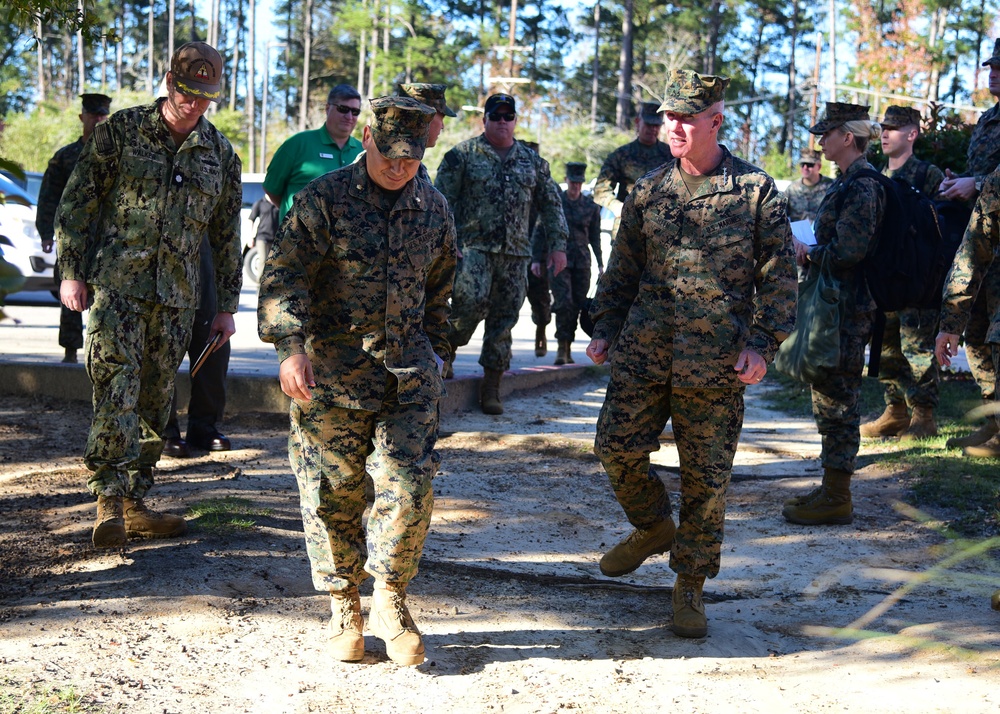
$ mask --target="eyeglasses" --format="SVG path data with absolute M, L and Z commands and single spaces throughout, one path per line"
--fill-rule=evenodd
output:
M 328 107 L 332 107 L 336 109 L 340 114 L 345 114 L 350 113 L 355 117 L 359 116 L 361 112 L 361 108 L 356 108 L 345 105 L 339 104 L 329 104 Z
M 499 122 L 499 121 L 512 122 L 516 119 L 516 112 L 505 112 L 503 113 L 495 111 L 486 114 L 490 121 Z
M 805 168 L 812 168 L 816 167 L 816 164 L 810 163 L 801 163 L 800 167 Z

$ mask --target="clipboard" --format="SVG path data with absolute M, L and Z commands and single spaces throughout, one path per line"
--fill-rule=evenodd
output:
M 197 373 L 212 352 L 219 346 L 222 334 L 217 332 L 212 339 L 208 342 L 196 361 L 190 372 L 190 377 L 194 378 Z

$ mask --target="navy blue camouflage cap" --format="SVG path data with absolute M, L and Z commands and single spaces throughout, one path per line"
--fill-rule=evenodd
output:
M 204 42 L 189 42 L 178 48 L 171 58 L 170 71 L 172 75 L 175 88 L 183 94 L 211 100 L 218 103 L 222 100 L 221 88 L 223 67 L 222 57 L 215 48 Z
M 583 162 L 566 162 L 566 182 L 584 182 L 586 172 L 587 164 Z
M 895 129 L 906 126 L 912 126 L 920 127 L 921 116 L 919 111 L 912 107 L 905 107 L 892 105 L 886 108 L 885 114 L 880 123 L 883 129 Z
M 639 118 L 646 124 L 651 125 L 663 125 L 663 116 L 660 109 L 660 103 L 656 102 L 640 102 Z
M 509 107 L 512 111 L 516 112 L 516 101 L 511 95 L 503 93 L 498 93 L 490 96 L 486 101 L 484 108 L 485 113 L 490 113 L 500 106 L 505 105 Z
M 450 117 L 457 117 L 456 113 L 446 105 L 445 94 L 447 86 L 443 84 L 415 83 L 405 83 L 400 85 L 400 90 L 403 94 L 435 109 L 437 113 Z
M 98 93 L 85 93 L 80 94 L 82 109 L 83 113 L 98 115 L 108 115 L 110 112 L 111 97 Z
M 703 112 L 724 99 L 725 91 L 731 79 L 722 76 L 702 75 L 691 70 L 674 70 L 670 74 L 665 92 L 664 100 L 659 109 L 662 113 L 668 111 L 686 115 L 693 115 Z
M 826 102 L 825 115 L 821 121 L 809 129 L 810 133 L 820 135 L 837 128 L 850 121 L 869 120 L 869 106 L 835 102 Z
M 434 109 L 409 97 L 384 96 L 371 99 L 370 104 L 373 113 L 369 125 L 372 138 L 380 154 L 387 159 L 422 159 L 426 146 L 429 125 L 436 113 Z
M 982 66 L 1000 66 L 1000 38 L 996 38 L 994 46 L 992 56 L 982 63 Z

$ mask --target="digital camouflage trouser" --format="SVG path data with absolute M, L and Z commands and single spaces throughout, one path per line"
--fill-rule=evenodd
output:
M 541 275 L 537 277 L 530 271 L 530 263 L 527 273 L 527 283 L 526 296 L 531 308 L 531 316 L 533 324 L 537 326 L 546 326 L 551 322 L 552 304 L 552 296 L 550 292 L 548 272 L 544 267 L 545 262 L 543 259 Z
M 1000 312 L 1000 260 L 994 260 L 987 272 L 971 310 L 964 336 L 966 357 L 973 376 L 980 388 L 983 401 L 993 400 L 996 395 L 996 376 L 992 368 L 994 350 L 999 349 L 996 345 L 985 342 L 992 318 Z
M 744 415 L 743 389 L 675 389 L 668 383 L 650 381 L 613 367 L 605 401 L 598 419 L 595 450 L 609 476 L 612 488 L 630 523 L 637 528 L 648 528 L 669 516 L 671 509 L 666 489 L 658 477 L 650 471 L 650 454 L 660 448 L 659 438 L 668 420 L 672 420 L 673 432 L 680 463 L 681 494 L 678 528 L 671 548 L 670 567 L 677 573 L 714 577 L 719 573 L 727 491 Z
M 905 404 L 912 408 L 916 406 L 936 408 L 938 404 L 939 367 L 934 352 L 939 322 L 939 310 L 906 309 L 898 312 L 886 313 L 886 322 L 883 337 L 879 378 L 885 388 L 885 404 Z
M 506 371 L 510 364 L 512 339 L 511 332 L 516 323 L 526 295 L 527 273 L 530 258 L 465 249 L 459 262 L 452 297 L 449 338 L 453 351 L 469 342 L 480 322 L 485 321 L 483 344 L 479 363 L 485 368 Z
M 162 435 L 168 420 L 175 377 L 190 338 L 195 310 L 168 307 L 127 297 L 98 287 L 89 313 L 86 340 L 86 368 L 93 385 L 93 420 L 84 457 L 85 464 L 92 472 L 87 486 L 94 495 L 143 497 L 152 485 L 152 471 L 162 452 Z
M 550 275 L 550 283 L 553 296 L 553 310 L 556 315 L 556 331 L 555 335 L 557 340 L 573 341 L 580 313 L 586 303 L 587 294 L 590 288 L 591 276 L 590 263 L 579 266 L 567 267 L 556 276 Z
M 315 588 L 323 592 L 342 590 L 367 578 L 366 571 L 382 582 L 407 582 L 415 577 L 432 515 L 433 500 L 432 481 L 440 462 L 434 449 L 438 427 L 438 405 L 401 404 L 388 397 L 379 412 L 339 408 L 313 402 L 293 401 L 290 412 L 289 458 L 298 483 L 306 544 Z M 366 525 L 361 522 L 366 505 L 364 481 L 367 463 L 376 494 Z

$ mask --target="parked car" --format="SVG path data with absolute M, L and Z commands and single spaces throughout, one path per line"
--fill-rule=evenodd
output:
M 255 285 L 259 284 L 260 277 L 268 245 L 258 245 L 256 239 L 256 223 L 250 220 L 250 214 L 254 203 L 264 196 L 263 182 L 265 174 L 261 173 L 246 173 L 241 176 L 242 187 L 241 226 L 241 240 L 244 280 Z
M 35 227 L 36 203 L 30 194 L 5 175 L 0 175 L 0 194 L 3 198 L 0 208 L 0 248 L 6 261 L 16 267 L 26 279 L 21 291 L 56 291 L 54 279 L 55 253 L 42 253 L 40 237 Z
M 23 180 L 3 169 L 0 173 L 25 191 L 31 198 L 34 203 L 37 204 L 38 196 L 44 174 L 37 172 L 26 172 Z

